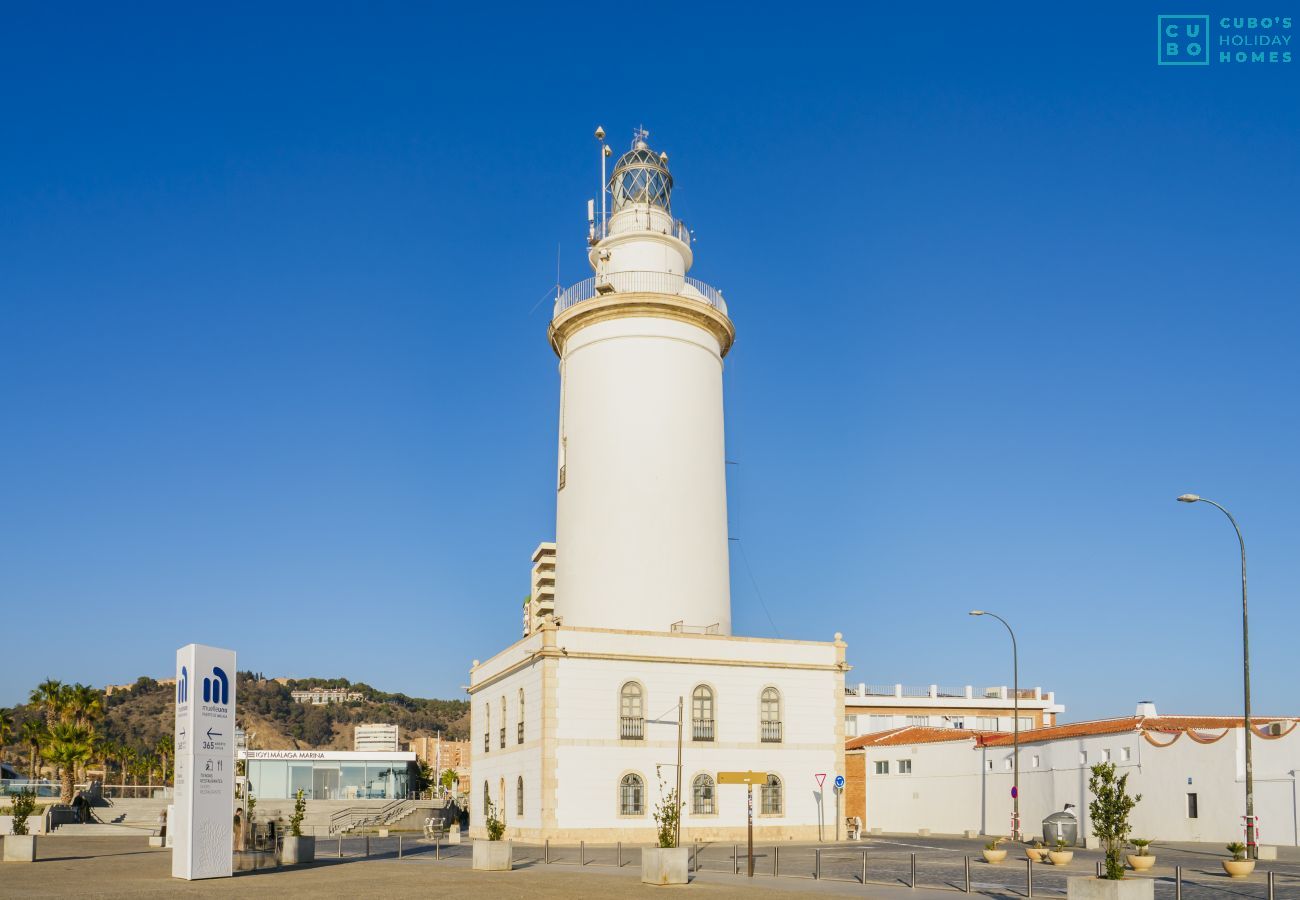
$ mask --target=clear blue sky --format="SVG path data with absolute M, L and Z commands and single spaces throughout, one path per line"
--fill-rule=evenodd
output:
M 731 526 L 753 568 L 733 552 L 733 602 L 738 633 L 849 641 L 853 682 L 1007 684 L 1010 652 L 1000 625 L 965 613 L 986 606 L 1018 626 L 1023 683 L 1057 690 L 1072 719 L 1125 714 L 1143 697 L 1174 713 L 1232 713 L 1240 707 L 1240 614 L 1236 539 L 1217 510 L 1173 502 L 1185 490 L 1220 499 L 1240 517 L 1250 548 L 1256 709 L 1300 714 L 1295 647 L 1300 516 L 1300 311 L 1300 64 L 1182 69 L 1155 66 L 1155 5 L 1096 8 L 929 6 L 915 16 L 883 8 L 755 6 L 724 15 L 673 3 L 513 13 L 491 5 L 250 6 L 216 9 L 11 7 L 0 42 L 5 98 L 0 123 L 0 597 L 5 627 L 0 703 L 16 703 L 44 676 L 102 684 L 170 673 L 174 648 L 193 640 L 237 648 L 241 667 L 284 676 L 343 676 L 418 695 L 460 697 L 468 666 L 517 638 L 531 548 L 553 534 L 557 368 L 544 334 L 559 244 L 562 282 L 584 279 L 585 203 L 597 184 L 596 123 L 621 145 L 642 121 L 678 178 L 674 209 L 697 231 L 695 275 L 725 289 L 740 336 L 726 372 Z M 1253 15 L 1261 8 L 1215 2 L 1207 13 Z

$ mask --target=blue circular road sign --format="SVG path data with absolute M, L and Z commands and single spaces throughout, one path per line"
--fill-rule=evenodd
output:
M 834 787 L 837 789 L 843 789 L 845 785 L 845 779 L 843 775 L 837 775 L 834 780 Z

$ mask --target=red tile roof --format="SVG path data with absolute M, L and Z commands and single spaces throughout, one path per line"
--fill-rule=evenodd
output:
M 1242 718 L 1230 716 L 1162 716 L 1149 717 L 1135 716 L 1043 727 L 1020 732 L 1018 741 L 1023 744 L 1063 739 L 1141 731 L 1172 733 L 1194 730 L 1235 728 L 1242 726 Z M 986 736 L 980 741 L 980 746 L 1010 746 L 1013 742 L 1013 734 L 1001 733 Z M 1277 721 L 1292 722 L 1292 718 L 1274 718 L 1252 717 L 1252 723 L 1257 728 Z
M 846 741 L 845 750 L 864 749 L 868 747 L 904 745 L 922 743 L 932 743 L 968 740 L 974 740 L 983 736 L 994 736 L 997 732 L 978 731 L 954 728 L 945 728 L 914 726 L 907 726 L 900 728 L 867 734 Z

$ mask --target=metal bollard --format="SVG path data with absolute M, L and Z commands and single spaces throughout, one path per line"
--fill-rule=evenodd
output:
M 773 849 L 773 877 L 778 877 L 779 873 L 779 845 Z
M 341 835 L 338 839 L 338 857 L 341 858 L 343 857 L 343 849 L 342 838 Z
M 964 859 L 965 881 L 965 893 L 971 893 L 971 858 L 965 855 Z
M 621 869 L 623 864 L 622 861 L 621 840 L 617 844 L 617 867 Z
M 1267 900 L 1275 900 L 1275 872 L 1271 869 L 1267 874 Z
M 580 867 L 585 867 L 585 841 L 580 841 Z
M 368 858 L 370 854 L 370 836 L 366 834 L 365 843 L 365 856 Z
M 1096 877 L 1100 878 L 1103 874 L 1103 863 L 1100 859 L 1096 863 Z
M 549 853 L 549 839 L 545 839 L 544 844 L 544 864 L 550 864 Z
M 400 860 L 403 855 L 402 840 L 402 836 L 398 834 L 398 840 L 397 856 Z
M 1182 900 L 1182 866 L 1175 866 L 1175 900 Z
M 739 875 L 738 856 L 738 844 L 733 844 L 733 875 Z
M 821 876 L 821 858 L 822 850 L 818 847 L 815 851 L 815 857 L 814 880 L 820 880 Z
M 861 882 L 864 886 L 867 881 L 867 852 L 864 848 L 862 851 L 861 878 Z
M 441 858 L 440 853 L 440 839 L 435 839 L 435 859 L 439 862 Z
M 1033 898 L 1033 863 L 1032 859 L 1026 859 L 1026 897 Z
M 917 854 L 912 851 L 910 862 L 910 882 L 909 887 L 915 889 L 917 882 Z

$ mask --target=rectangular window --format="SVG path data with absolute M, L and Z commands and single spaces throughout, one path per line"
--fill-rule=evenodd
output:
M 1125 747 L 1121 749 L 1121 756 L 1120 754 L 1121 761 L 1125 762 L 1130 761 L 1131 757 L 1131 748 Z
M 1033 720 L 1029 717 L 1019 717 L 1018 721 L 1019 725 L 1019 730 L 1022 731 L 1031 730 L 1033 727 Z
M 951 727 L 959 729 L 965 729 L 966 725 L 966 720 L 962 717 L 955 717 L 950 720 Z
M 869 718 L 869 727 L 872 732 L 886 730 L 894 726 L 894 717 L 891 715 L 871 715 Z
M 1032 768 L 1039 768 L 1041 760 L 1039 755 L 1032 755 Z
M 1004 764 L 1004 768 L 1007 770 L 1012 770 L 1013 768 L 1014 761 L 1012 757 L 1006 757 Z
M 981 716 L 976 718 L 975 728 L 979 730 L 988 731 L 998 731 L 998 721 L 997 717 L 991 717 Z
M 858 717 L 855 715 L 845 716 L 845 733 L 847 737 L 854 737 L 858 735 Z
M 987 760 L 987 769 L 992 770 L 994 766 L 994 761 L 992 760 Z
M 1187 817 L 1191 819 L 1198 818 L 1198 798 L 1196 793 L 1187 793 Z
M 1110 749 L 1103 749 L 1103 762 L 1110 762 L 1112 758 L 1112 753 Z
M 921 727 L 928 727 L 930 724 L 930 716 L 924 716 L 910 715 L 906 717 L 906 722 L 908 726 Z
M 912 760 L 908 759 L 902 759 L 897 761 L 898 765 L 898 774 L 911 774 L 912 770 Z
M 1079 765 L 1087 765 L 1088 760 L 1088 756 L 1087 751 L 1080 751 L 1079 756 Z
M 875 761 L 874 768 L 875 766 L 875 774 L 880 775 L 889 775 L 889 763 L 885 760 Z

